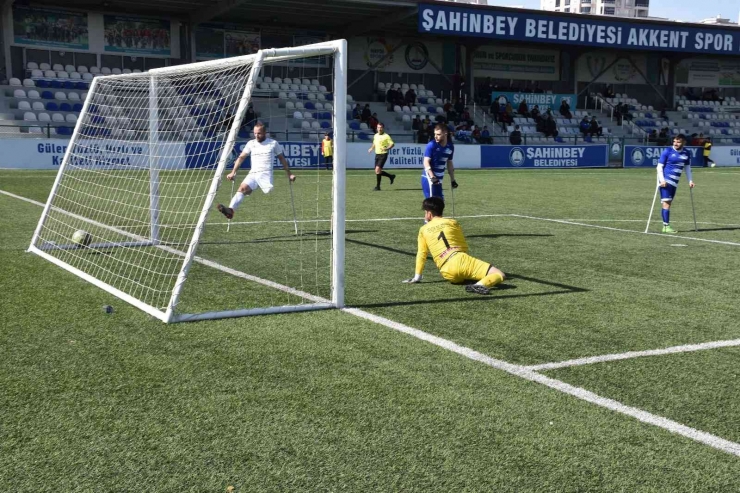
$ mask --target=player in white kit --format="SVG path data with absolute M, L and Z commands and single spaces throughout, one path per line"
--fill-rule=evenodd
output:
M 276 141 L 266 137 L 265 125 L 258 121 L 253 130 L 255 138 L 247 143 L 239 157 L 235 160 L 233 171 L 226 176 L 228 180 L 233 181 L 237 171 L 247 156 L 251 156 L 251 169 L 239 187 L 237 192 L 232 199 L 228 207 L 218 203 L 217 208 L 228 219 L 232 219 L 236 210 L 244 198 L 259 187 L 266 195 L 273 189 L 273 158 L 276 157 L 281 163 L 291 182 L 295 181 L 296 177 L 290 171 L 288 163 L 284 156 L 283 147 Z

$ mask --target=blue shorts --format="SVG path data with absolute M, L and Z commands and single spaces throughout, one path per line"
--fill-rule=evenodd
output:
M 421 175 L 421 185 L 425 199 L 433 196 L 441 198 L 444 200 L 443 190 L 441 181 L 435 185 L 431 184 L 426 174 Z
M 659 187 L 661 198 L 661 202 L 671 202 L 675 196 L 677 188 L 667 183 L 665 187 Z

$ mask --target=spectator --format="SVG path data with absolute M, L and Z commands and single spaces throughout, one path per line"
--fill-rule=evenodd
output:
M 519 125 L 515 125 L 514 130 L 510 133 L 509 138 L 510 144 L 515 145 L 521 145 L 522 141 L 522 137 Z
M 572 114 L 570 110 L 570 107 L 568 103 L 564 98 L 561 102 L 561 103 L 559 111 L 562 116 L 567 119 L 571 119 L 572 118 Z
M 535 121 L 538 124 L 541 119 L 541 114 L 538 105 L 535 105 L 530 114 L 531 116 Z
M 611 86 L 611 85 L 608 84 L 604 89 L 602 93 L 605 98 L 612 98 L 616 95 L 615 94 Z
M 416 103 L 416 99 L 417 97 L 415 92 L 413 89 L 409 89 L 406 93 L 405 96 L 405 100 L 406 104 L 410 106 L 415 104 Z
M 527 102 L 523 99 L 520 104 L 518 108 L 517 113 L 523 117 L 528 117 L 530 116 Z
M 692 133 L 689 142 L 690 145 L 694 146 L 698 146 L 702 145 L 701 139 L 700 139 L 696 133 Z
M 462 124 L 455 132 L 455 138 L 460 141 L 467 143 L 471 143 L 472 132 L 466 124 Z
M 472 126 L 474 122 L 473 121 L 469 112 L 467 108 L 465 108 L 460 116 L 460 120 L 466 123 L 467 123 L 468 126 Z
M 648 143 L 657 144 L 658 142 L 658 137 L 657 132 L 655 129 L 651 130 L 648 136 Z
M 333 163 L 333 142 L 331 138 L 330 133 L 326 132 L 325 135 L 324 140 L 322 140 L 321 150 L 324 158 L 324 163 L 327 170 L 332 169 Z
M 595 135 L 601 137 L 603 132 L 602 127 L 598 122 L 595 116 L 591 118 L 590 125 L 590 132 L 591 136 Z
M 558 136 L 558 132 L 555 120 L 553 119 L 552 114 L 548 113 L 547 117 L 544 121 L 544 127 L 545 131 L 544 132 L 546 137 L 553 137 L 553 138 Z
M 462 114 L 465 109 L 465 105 L 461 99 L 457 99 L 454 104 L 454 108 L 455 112 L 459 115 Z
M 430 120 L 428 115 L 425 115 L 424 119 L 422 122 L 422 127 L 427 128 L 431 125 L 431 120 Z
M 476 126 L 474 126 L 472 130 L 472 137 L 476 143 L 481 144 L 481 130 Z
M 447 113 L 452 110 L 453 106 L 449 101 L 450 100 L 445 100 L 444 102 L 443 109 L 445 113 Z
M 388 90 L 386 94 L 386 99 L 388 110 L 389 111 L 393 111 L 393 106 L 394 106 L 397 99 L 397 94 L 392 85 Z
M 493 142 L 490 132 L 487 126 L 484 126 L 481 132 L 480 140 L 481 144 L 492 144 Z
M 584 137 L 590 134 L 590 123 L 588 119 L 588 116 L 584 116 L 582 120 L 580 121 L 579 125 L 579 129 L 581 133 L 582 133 Z
M 427 127 L 424 126 L 420 126 L 422 127 L 418 130 L 417 137 L 417 143 L 422 144 L 427 144 L 429 140 L 429 134 L 427 130 Z
M 359 103 L 358 103 L 353 110 L 352 114 L 352 118 L 356 120 L 361 120 L 362 118 L 362 109 Z
M 419 115 L 416 115 L 414 119 L 412 121 L 412 130 L 417 131 L 421 129 L 422 127 L 422 123 L 420 119 Z
M 435 122 L 438 123 L 447 123 L 447 119 L 445 115 L 439 114 L 438 113 L 435 117 Z M 430 132 L 430 135 L 433 135 L 433 132 Z
M 498 102 L 497 100 L 493 100 L 490 107 L 489 112 L 492 119 L 495 123 L 498 123 L 499 116 L 500 112 Z
M 248 107 L 244 117 L 244 122 L 245 124 L 250 126 L 254 126 L 254 123 L 256 123 L 256 115 L 253 107 L 251 103 Z
M 361 117 L 361 121 L 366 122 L 368 122 L 372 115 L 372 113 L 369 104 L 366 104 L 364 108 L 362 110 Z
M 378 118 L 377 113 L 373 113 L 370 118 L 369 118 L 367 123 L 369 127 L 374 131 L 372 132 L 377 132 L 377 126 L 379 122 Z
M 502 132 L 507 132 L 507 126 L 513 124 L 513 109 L 510 103 L 507 103 L 504 110 L 501 114 L 499 118 L 502 128 Z
M 669 144 L 670 140 L 668 133 L 668 129 L 667 127 L 663 127 L 658 134 L 657 143 L 660 146 L 666 146 Z
M 458 117 L 456 112 L 451 108 L 450 110 L 446 112 L 446 121 L 448 122 L 452 122 L 457 123 L 458 121 Z
M 667 108 L 664 106 L 660 113 L 660 118 L 663 119 L 668 119 L 667 112 Z

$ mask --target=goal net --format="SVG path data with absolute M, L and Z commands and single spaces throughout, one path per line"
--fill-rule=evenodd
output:
M 28 251 L 44 258 L 166 322 L 172 322 L 341 307 L 344 301 L 344 174 L 346 147 L 346 40 L 297 47 L 261 50 L 251 55 L 94 79 Z M 273 152 L 272 188 L 267 194 L 258 189 L 244 199 L 231 221 L 217 210 L 217 204 L 227 205 L 249 171 L 251 156 L 243 163 L 233 183 L 225 180 L 258 121 L 263 124 L 268 136 L 278 142 L 296 180 L 292 183 Z M 326 170 L 322 162 L 321 141 L 327 132 L 332 139 L 333 169 Z

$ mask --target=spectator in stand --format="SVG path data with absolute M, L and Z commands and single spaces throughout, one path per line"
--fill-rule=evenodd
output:
M 358 103 L 353 110 L 352 114 L 352 118 L 356 120 L 362 120 L 362 109 L 359 103 Z
M 446 123 L 447 121 L 446 115 L 438 114 L 435 117 L 435 122 L 438 123 Z M 430 133 L 433 134 L 433 133 L 434 132 Z
M 409 89 L 406 93 L 405 96 L 405 100 L 406 104 L 410 106 L 415 104 L 416 103 L 416 99 L 417 97 L 415 92 L 413 89 Z
M 361 117 L 361 121 L 367 123 L 372 116 L 372 113 L 369 104 L 366 104 L 364 108 L 362 110 Z
M 253 107 L 251 103 L 248 107 L 243 120 L 245 124 L 251 126 L 249 127 L 253 127 L 256 122 L 256 115 Z
M 504 110 L 501 114 L 499 118 L 503 132 L 507 132 L 507 127 L 513 123 L 513 109 L 510 103 L 507 103 Z
M 570 106 L 567 101 L 563 99 L 560 106 L 559 111 L 562 116 L 567 119 L 571 119 L 572 118 L 572 114 L 570 110 Z
M 592 136 L 596 136 L 601 137 L 603 132 L 602 126 L 600 125 L 595 116 L 591 118 L 590 125 L 590 133 Z
M 588 116 L 584 116 L 580 122 L 579 125 L 579 129 L 581 133 L 582 133 L 584 137 L 589 135 L 590 133 L 590 123 L 588 119 Z
M 605 98 L 612 98 L 616 95 L 615 94 L 610 84 L 608 84 L 604 89 L 602 93 Z
M 469 112 L 467 108 L 465 108 L 460 116 L 460 120 L 466 123 L 467 123 L 468 126 L 472 126 L 474 122 L 473 121 Z
M 510 144 L 515 145 L 521 145 L 522 141 L 522 137 L 519 125 L 515 125 L 514 130 L 510 133 L 509 138 Z
M 664 106 L 661 111 L 660 114 L 660 118 L 663 119 L 668 119 L 667 112 L 667 108 L 668 107 Z
M 651 130 L 648 136 L 648 143 L 656 144 L 657 146 L 658 140 L 658 136 L 657 132 L 654 128 L 653 130 Z
M 537 124 L 541 119 L 541 114 L 538 105 L 535 105 L 530 114 L 531 116 L 535 121 Z
M 427 128 L 431 125 L 431 120 L 430 120 L 428 115 L 425 115 L 424 119 L 422 121 L 422 127 Z
M 479 144 L 481 144 L 481 131 L 479 127 L 477 126 L 473 126 L 472 129 L 472 137 L 475 142 Z
M 419 115 L 416 115 L 414 119 L 412 121 L 412 130 L 417 131 L 421 129 L 422 125 Z
M 429 134 L 427 130 L 427 127 L 423 126 L 421 126 L 417 134 L 417 143 L 422 144 L 427 144 L 429 141 Z
M 465 105 L 461 99 L 457 99 L 455 102 L 454 107 L 455 112 L 459 115 L 461 115 L 465 109 Z
M 520 103 L 519 108 L 518 106 L 517 112 L 520 116 L 525 117 L 530 117 L 529 110 L 526 100 L 523 99 Z
M 670 138 L 668 134 L 668 129 L 667 127 L 663 127 L 658 134 L 657 143 L 660 146 L 666 146 L 670 143 Z
M 455 135 L 456 139 L 462 142 L 467 143 L 472 143 L 471 139 L 472 137 L 472 132 L 466 124 L 462 124 L 458 129 L 456 129 Z
M 491 117 L 494 123 L 498 123 L 500 112 L 499 108 L 498 101 L 494 99 L 491 104 L 489 111 Z
M 449 122 L 457 123 L 458 119 L 457 113 L 453 110 L 455 109 L 450 108 L 450 110 L 446 112 L 446 121 Z
M 548 113 L 547 117 L 544 123 L 545 131 L 545 136 L 554 138 L 558 136 L 558 132 L 557 128 L 556 123 L 551 113 Z
M 484 126 L 481 132 L 480 139 L 480 143 L 483 144 L 492 144 L 493 142 L 490 132 L 487 126 Z
M 397 94 L 392 85 L 388 90 L 386 94 L 386 99 L 388 110 L 389 111 L 393 111 L 393 106 L 394 106 L 397 99 Z
M 621 126 L 623 122 L 622 103 L 618 103 L 614 106 L 613 113 L 617 120 L 617 124 Z
M 694 146 L 698 146 L 702 145 L 702 143 L 698 136 L 698 134 L 694 133 L 690 135 L 689 144 L 690 145 Z
M 373 113 L 370 118 L 369 118 L 367 123 L 369 127 L 374 131 L 372 132 L 377 132 L 377 126 L 379 122 L 378 118 L 377 113 Z
M 453 106 L 448 99 L 444 101 L 443 109 L 445 113 L 447 113 L 452 110 Z

